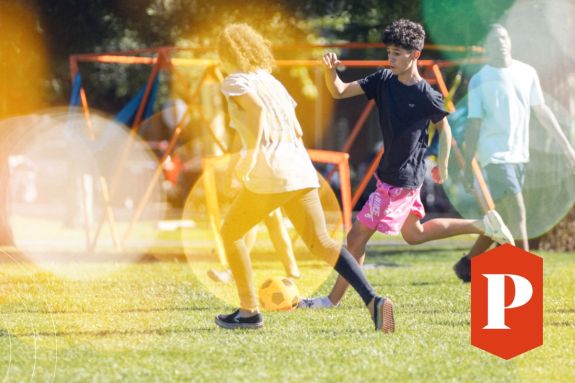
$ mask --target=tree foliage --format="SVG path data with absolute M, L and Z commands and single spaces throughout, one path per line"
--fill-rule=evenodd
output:
M 192 0 L 17 0 L 9 3 L 20 5 L 33 11 L 32 17 L 37 18 L 36 28 L 45 43 L 45 55 L 51 67 L 44 80 L 53 96 L 53 101 L 64 102 L 69 92 L 68 56 L 73 53 L 116 51 L 171 45 L 188 46 L 212 46 L 215 38 L 225 24 L 239 21 L 248 22 L 264 33 L 272 43 L 298 43 L 328 41 L 379 41 L 382 28 L 393 20 L 402 17 L 422 22 L 429 32 L 429 41 L 444 44 L 474 44 L 480 41 L 487 25 L 497 20 L 513 2 L 512 0 L 334 0 L 292 0 L 288 1 L 256 0 L 214 0 L 208 1 Z M 370 55 L 374 52 L 354 52 L 357 55 Z M 9 41 L 10 37 L 4 36 L 2 41 Z M 300 52 L 289 52 L 295 56 Z

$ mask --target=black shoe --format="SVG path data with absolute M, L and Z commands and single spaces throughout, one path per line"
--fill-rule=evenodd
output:
M 393 302 L 389 298 L 381 297 L 375 297 L 374 302 L 374 312 L 373 319 L 376 331 L 383 331 L 384 333 L 395 332 L 394 307 Z
M 453 269 L 457 277 L 465 283 L 467 283 L 471 282 L 471 261 L 470 259 L 467 255 L 463 257 L 453 266 Z
M 230 329 L 242 328 L 247 329 L 257 329 L 263 327 L 263 319 L 262 314 L 258 313 L 250 317 L 239 317 L 240 310 L 238 309 L 230 314 L 226 315 L 220 314 L 215 317 L 215 323 L 219 326 L 223 328 Z

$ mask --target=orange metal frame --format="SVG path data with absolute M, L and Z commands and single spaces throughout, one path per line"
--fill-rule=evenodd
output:
M 176 66 L 196 66 L 201 65 L 206 67 L 196 90 L 189 98 L 189 102 L 198 96 L 205 80 L 209 73 L 213 73 L 220 82 L 224 79 L 219 71 L 215 60 L 170 57 L 172 53 L 180 51 L 207 51 L 213 49 L 207 47 L 182 49 L 173 47 L 162 47 L 121 52 L 112 52 L 97 54 L 72 54 L 69 59 L 72 81 L 79 70 L 78 66 L 79 62 L 152 65 L 153 68 L 146 86 L 145 93 L 132 126 L 132 135 L 136 135 L 140 127 L 142 115 L 155 79 L 161 69 L 174 70 Z M 351 190 L 348 152 L 374 107 L 374 102 L 369 102 L 362 112 L 341 152 L 330 152 L 318 150 L 309 150 L 312 161 L 335 164 L 340 173 L 342 207 L 345 225 L 348 230 L 351 226 L 352 210 L 376 168 L 383 153 L 383 147 L 372 162 L 366 174 L 352 196 Z M 479 58 L 468 59 L 462 60 L 420 60 L 418 65 L 432 68 L 439 87 L 444 96 L 448 94 L 440 69 L 477 61 L 479 63 Z M 282 46 L 273 49 L 314 48 L 346 48 L 351 49 L 384 48 L 382 43 L 348 43 L 346 44 Z M 388 65 L 388 60 L 341 60 L 342 65 L 349 67 L 379 67 Z M 429 45 L 424 49 L 462 52 L 480 52 L 482 48 L 472 47 Z M 277 66 L 321 66 L 320 60 L 276 60 Z M 149 193 L 145 193 L 123 238 L 124 242 L 128 237 L 132 227 L 141 214 L 141 210 L 146 204 Z M 80 91 L 82 108 L 87 119 L 90 115 L 88 101 L 83 86 Z M 181 131 L 179 126 L 174 132 L 170 140 L 169 150 L 171 151 Z M 119 171 L 113 178 L 111 187 L 108 194 L 114 194 L 121 169 L 118 166 Z M 166 151 L 155 174 L 160 174 L 163 165 L 170 153 Z M 103 222 L 103 218 L 92 241 L 92 248 L 95 247 Z M 128 153 L 132 144 L 128 144 L 124 150 L 123 159 Z M 159 177 L 154 176 L 148 188 L 150 190 Z M 488 205 L 492 205 L 491 198 L 487 197 Z M 452 102 L 449 107 L 454 108 Z M 480 180 L 480 185 L 485 184 Z

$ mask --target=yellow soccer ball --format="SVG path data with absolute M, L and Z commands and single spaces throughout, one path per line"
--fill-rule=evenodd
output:
M 261 305 L 265 310 L 276 311 L 282 310 L 287 311 L 294 309 L 297 305 L 300 299 L 299 291 L 295 283 L 290 279 L 286 277 L 272 277 L 265 280 L 262 284 L 259 290 L 259 298 Z

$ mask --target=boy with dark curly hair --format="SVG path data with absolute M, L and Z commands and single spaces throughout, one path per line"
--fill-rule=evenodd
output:
M 388 234 L 401 234 L 408 244 L 417 244 L 463 234 L 484 234 L 501 243 L 508 242 L 513 243 L 513 238 L 497 212 L 491 210 L 480 220 L 441 218 L 420 222 L 425 213 L 420 197 L 420 190 L 426 170 L 424 155 L 427 147 L 429 122 L 434 122 L 440 135 L 440 148 L 437 166 L 432 171 L 433 181 L 442 184 L 448 177 L 448 160 L 450 151 L 451 133 L 442 96 L 429 85 L 418 73 L 417 63 L 424 45 L 425 31 L 421 25 L 401 18 L 384 29 L 383 40 L 387 47 L 390 68 L 380 70 L 360 80 L 348 83 L 341 81 L 336 72 L 339 61 L 333 52 L 325 53 L 323 60 L 326 85 L 334 98 L 339 99 L 362 95 L 375 100 L 379 114 L 379 123 L 383 138 L 385 150 L 376 175 L 377 187 L 363 207 L 347 236 L 348 251 L 362 264 L 364 260 L 366 244 L 376 231 Z M 330 294 L 324 297 L 301 299 L 299 308 L 327 308 L 337 306 L 349 285 L 339 276 Z

